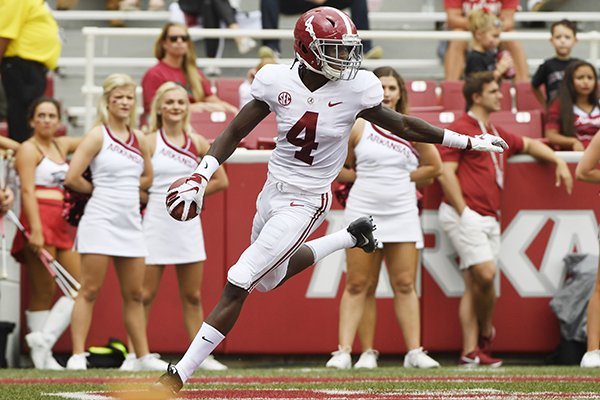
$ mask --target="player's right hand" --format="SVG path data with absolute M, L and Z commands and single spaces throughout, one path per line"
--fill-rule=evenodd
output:
M 483 134 L 473 137 L 469 137 L 470 145 L 470 150 L 502 153 L 503 151 L 508 149 L 508 145 L 501 137 L 493 135 L 487 134 Z
M 197 206 L 197 211 L 199 214 L 202 207 L 204 194 L 208 182 L 206 178 L 198 174 L 193 174 L 182 183 L 178 185 L 171 185 L 167 194 L 166 200 L 169 213 L 179 205 L 183 203 L 183 209 L 187 212 L 193 206 Z

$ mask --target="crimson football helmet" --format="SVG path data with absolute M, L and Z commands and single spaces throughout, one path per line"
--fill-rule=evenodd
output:
M 330 7 L 318 7 L 308 11 L 298 18 L 294 31 L 294 49 L 298 60 L 309 69 L 332 80 L 350 80 L 355 77 L 362 62 L 362 45 L 355 26 L 350 17 L 338 9 Z

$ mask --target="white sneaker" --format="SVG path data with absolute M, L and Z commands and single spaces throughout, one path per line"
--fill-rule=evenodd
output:
M 228 367 L 215 359 L 213 355 L 208 355 L 205 359 L 199 366 L 198 368 L 205 370 L 218 371 L 226 370 L 229 368 Z
M 129 372 L 137 371 L 137 358 L 135 353 L 128 353 L 125 359 L 122 364 L 119 368 L 120 371 L 124 371 Z
M 332 352 L 332 356 L 326 364 L 326 368 L 350 369 L 352 365 L 351 354 L 351 349 L 344 349 L 340 345 L 338 351 Z
M 409 351 L 406 355 L 404 359 L 404 368 L 419 368 L 421 369 L 436 368 L 440 367 L 440 364 L 429 356 L 427 354 L 422 347 L 420 347 Z
M 580 367 L 583 368 L 596 368 L 600 367 L 600 350 L 592 350 L 594 351 L 589 351 L 584 354 L 580 363 Z
M 66 368 L 69 370 L 86 370 L 87 368 L 87 357 L 89 353 L 85 353 L 74 354 L 69 358 L 67 364 Z
M 378 367 L 377 361 L 379 354 L 378 350 L 370 349 L 363 352 L 360 356 L 358 361 L 354 364 L 354 368 L 363 369 L 374 369 Z
M 149 353 L 142 357 L 136 359 L 136 364 L 135 371 L 164 371 L 168 368 L 168 363 L 160 359 L 160 355 L 156 353 Z
M 255 40 L 249 37 L 241 37 L 237 43 L 238 50 L 240 54 L 245 54 L 257 46 L 257 44 Z

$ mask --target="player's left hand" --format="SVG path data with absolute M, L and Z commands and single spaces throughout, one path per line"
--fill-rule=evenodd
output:
M 470 145 L 471 150 L 480 151 L 495 152 L 500 153 L 509 148 L 507 144 L 501 137 L 493 135 L 487 134 L 483 134 L 473 137 L 469 137 Z
M 184 207 L 183 211 L 183 215 L 187 215 L 189 209 L 194 206 L 197 207 L 197 212 L 199 213 L 202 207 L 204 194 L 208 182 L 206 178 L 198 174 L 193 174 L 177 187 L 173 185 L 167 193 L 167 204 L 169 213 L 171 213 L 178 205 L 183 203 Z

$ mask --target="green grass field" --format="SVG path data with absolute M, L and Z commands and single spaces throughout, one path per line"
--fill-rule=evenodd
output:
M 317 367 L 284 367 L 269 368 L 235 367 L 223 372 L 197 372 L 178 397 L 185 399 L 451 399 L 600 399 L 600 370 L 584 370 L 577 367 L 511 366 L 494 369 L 467 369 L 451 366 L 425 371 L 386 366 L 375 370 L 356 370 L 340 371 Z M 121 373 L 115 370 L 93 370 L 78 372 L 54 372 L 29 369 L 0 369 L 0 399 L 68 399 L 95 400 L 110 399 L 109 391 L 125 387 L 132 390 L 144 388 L 158 377 L 161 373 Z

